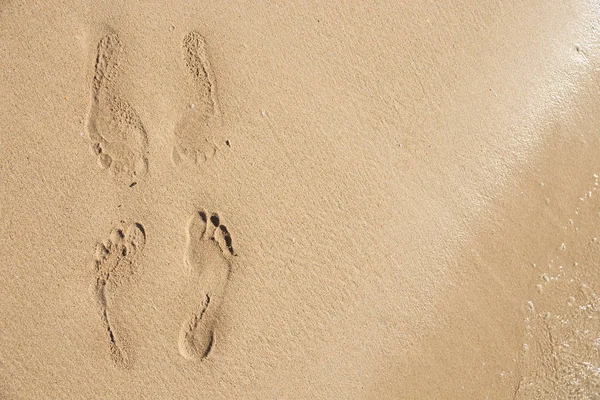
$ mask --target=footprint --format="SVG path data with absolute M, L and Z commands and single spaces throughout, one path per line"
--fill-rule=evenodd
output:
M 97 156 L 98 164 L 104 169 L 108 169 L 114 177 L 129 183 L 135 178 L 143 177 L 147 171 L 147 151 L 148 143 L 147 134 L 139 116 L 131 104 L 124 100 L 116 88 L 115 79 L 118 77 L 122 47 L 119 36 L 114 33 L 109 33 L 102 38 L 98 44 L 94 78 L 92 84 L 92 96 L 90 109 L 87 120 L 87 129 L 93 153 Z
M 220 135 L 221 126 L 220 113 L 217 100 L 215 79 L 208 56 L 207 47 L 204 37 L 196 31 L 191 31 L 183 40 L 183 51 L 185 64 L 187 68 L 191 83 L 189 97 L 191 101 L 184 111 L 181 119 L 174 129 L 174 138 L 175 142 L 172 155 L 173 162 L 177 165 L 181 164 L 184 160 L 198 164 L 211 158 L 217 151 L 216 141 Z
M 231 258 L 234 254 L 231 237 L 226 227 L 220 224 L 219 217 L 213 213 L 208 219 L 205 211 L 200 211 L 193 216 L 189 223 L 185 259 L 186 265 L 190 268 L 194 281 L 194 291 L 200 297 L 195 301 L 197 305 L 187 320 L 183 323 L 180 331 L 178 344 L 181 355 L 188 359 L 204 359 L 209 353 L 214 343 L 214 328 L 227 285 L 231 267 Z
M 123 348 L 123 344 L 114 331 L 109 314 L 110 303 L 114 289 L 129 281 L 134 274 L 137 267 L 137 260 L 145 245 L 146 240 L 145 231 L 142 225 L 137 222 L 128 226 L 125 230 L 119 227 L 112 230 L 108 239 L 96 245 L 94 265 L 96 281 L 93 287 L 93 291 L 99 307 L 103 325 L 108 335 L 110 354 L 113 361 L 119 366 L 126 366 L 128 362 L 127 355 Z

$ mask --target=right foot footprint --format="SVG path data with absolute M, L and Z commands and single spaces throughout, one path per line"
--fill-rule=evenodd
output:
M 108 301 L 113 289 L 128 281 L 133 275 L 137 266 L 137 259 L 144 247 L 146 240 L 144 228 L 141 224 L 135 223 L 128 226 L 126 230 L 116 228 L 111 231 L 110 238 L 96 245 L 94 265 L 95 269 L 96 281 L 93 289 L 100 311 L 102 322 L 108 336 L 111 359 L 119 366 L 127 366 L 127 356 L 120 341 L 114 331 L 109 314 L 109 306 Z
M 188 359 L 204 359 L 209 353 L 213 345 L 214 337 L 213 333 L 215 324 L 228 281 L 231 266 L 230 257 L 234 255 L 230 234 L 225 226 L 220 224 L 218 215 L 212 214 L 209 218 L 205 212 L 201 211 L 193 216 L 189 224 L 187 248 L 185 256 L 185 261 L 194 276 L 195 284 L 195 290 L 198 296 L 195 309 L 181 327 L 178 344 L 181 355 Z
M 119 71 L 119 63 L 122 49 L 119 36 L 114 33 L 109 33 L 102 38 L 98 44 L 94 78 L 92 84 L 92 96 L 91 105 L 87 121 L 87 129 L 91 144 L 91 149 L 98 158 L 98 164 L 104 169 L 109 169 L 113 176 L 128 182 L 137 177 L 142 177 L 147 172 L 147 149 L 148 145 L 147 134 L 139 116 L 133 107 L 120 96 L 116 89 L 115 80 Z
M 183 48 L 185 63 L 191 79 L 191 92 L 185 94 L 190 97 L 191 102 L 185 110 L 182 118 L 176 126 L 174 131 L 175 143 L 172 155 L 173 161 L 177 166 L 185 160 L 195 163 L 203 162 L 215 155 L 217 148 L 215 141 L 219 135 L 220 125 L 220 113 L 217 100 L 215 80 L 209 60 L 206 43 L 204 37 L 196 31 L 192 31 L 183 39 Z

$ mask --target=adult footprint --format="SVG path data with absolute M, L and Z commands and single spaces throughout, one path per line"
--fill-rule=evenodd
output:
M 122 49 L 121 41 L 118 35 L 114 33 L 109 33 L 98 42 L 94 77 L 92 84 L 92 96 L 90 109 L 87 120 L 87 129 L 92 150 L 97 157 L 98 163 L 103 169 L 107 169 L 117 178 L 128 183 L 132 180 L 143 176 L 147 171 L 147 151 L 148 143 L 147 134 L 139 116 L 131 104 L 124 100 L 117 89 L 116 79 L 119 72 Z
M 96 245 L 94 267 L 96 278 L 93 290 L 100 312 L 103 325 L 108 335 L 110 355 L 115 364 L 122 366 L 127 365 L 127 357 L 123 344 L 114 330 L 109 313 L 110 303 L 113 297 L 114 290 L 130 280 L 136 270 L 139 256 L 145 246 L 146 238 L 143 226 L 138 223 L 130 224 L 125 230 L 120 226 L 112 230 L 108 239 Z
M 182 118 L 176 126 L 174 132 L 175 142 L 172 155 L 173 161 L 177 166 L 185 160 L 195 163 L 201 163 L 212 157 L 216 152 L 221 129 L 220 113 L 217 100 L 215 80 L 209 60 L 206 43 L 204 37 L 196 31 L 192 31 L 184 38 L 182 46 L 185 64 L 187 68 L 190 81 L 184 89 L 185 96 L 191 100 L 188 106 L 184 109 Z
M 190 269 L 194 280 L 194 292 L 199 296 L 195 300 L 196 306 L 187 320 L 183 323 L 180 331 L 178 344 L 181 355 L 188 359 L 204 359 L 209 353 L 212 347 L 214 338 L 214 328 L 227 285 L 231 267 L 231 257 L 234 253 L 230 234 L 225 226 L 220 224 L 219 217 L 213 213 L 209 218 L 203 210 L 194 215 L 190 221 L 188 228 L 187 247 L 185 257 L 185 262 Z

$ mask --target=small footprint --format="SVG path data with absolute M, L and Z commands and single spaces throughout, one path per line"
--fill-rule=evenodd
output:
M 119 36 L 115 33 L 108 33 L 98 43 L 94 77 L 92 84 L 92 94 L 91 105 L 87 121 L 87 129 L 91 144 L 91 149 L 96 156 L 100 167 L 109 170 L 113 176 L 128 182 L 145 175 L 148 167 L 147 156 L 148 141 L 146 131 L 139 116 L 131 104 L 124 100 L 118 91 L 115 82 L 119 72 L 122 47 Z
M 172 155 L 173 162 L 178 166 L 185 160 L 195 163 L 201 163 L 213 157 L 217 150 L 216 140 L 218 139 L 221 125 L 220 114 L 216 92 L 216 83 L 208 55 L 206 42 L 203 36 L 195 30 L 184 37 L 182 46 L 185 64 L 190 76 L 193 90 L 189 104 L 184 111 L 181 119 L 175 128 L 174 133 L 175 142 Z
M 188 228 L 187 245 L 185 257 L 185 263 L 190 268 L 194 281 L 194 290 L 198 297 L 195 301 L 197 305 L 187 320 L 183 323 L 180 331 L 178 344 L 181 355 L 188 359 L 204 359 L 209 353 L 214 343 L 214 328 L 227 285 L 231 268 L 231 258 L 234 254 L 231 237 L 226 227 L 221 225 L 217 214 L 213 214 L 208 218 L 204 210 L 195 214 L 190 221 Z
M 127 355 L 124 350 L 123 344 L 114 331 L 109 313 L 112 291 L 130 280 L 134 274 L 137 267 L 137 260 L 145 245 L 146 240 L 145 231 L 142 225 L 137 222 L 128 226 L 125 230 L 119 227 L 112 230 L 108 239 L 96 245 L 94 267 L 96 280 L 92 290 L 99 307 L 103 325 L 108 335 L 110 354 L 113 361 L 119 366 L 126 366 L 128 362 Z

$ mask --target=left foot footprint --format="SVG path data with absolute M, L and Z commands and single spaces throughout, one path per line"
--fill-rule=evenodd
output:
M 126 366 L 128 362 L 126 353 L 121 342 L 114 331 L 109 314 L 110 305 L 108 301 L 111 296 L 110 292 L 129 280 L 133 275 L 137 266 L 137 260 L 145 245 L 146 240 L 144 228 L 140 223 L 130 224 L 127 229 L 117 228 L 112 230 L 108 239 L 96 245 L 95 258 L 94 264 L 96 279 L 93 289 L 100 311 L 102 322 L 108 336 L 111 359 L 119 366 Z
M 175 142 L 172 155 L 173 162 L 178 166 L 185 160 L 198 164 L 213 157 L 217 149 L 216 142 L 220 141 L 220 113 L 218 105 L 215 80 L 208 54 L 207 47 L 204 37 L 196 31 L 191 31 L 183 40 L 182 48 L 190 82 L 188 95 L 191 102 L 185 110 L 181 119 L 175 128 L 174 135 Z

